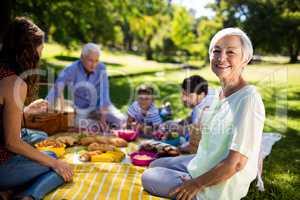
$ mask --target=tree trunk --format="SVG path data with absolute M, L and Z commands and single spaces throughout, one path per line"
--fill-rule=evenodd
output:
M 298 57 L 297 59 L 298 55 L 296 54 L 292 55 L 290 55 L 290 59 L 289 63 L 297 63 L 298 61 Z
M 123 33 L 124 38 L 123 39 L 123 45 L 124 49 L 129 51 L 133 51 L 132 45 L 133 41 L 133 37 L 132 37 L 129 23 L 125 21 L 124 24 L 121 25 L 121 29 Z
M 11 21 L 11 20 L 12 2 L 9 0 L 5 0 L 1 3 L 0 12 L 0 25 L 1 23 L 0 30 L 0 43 L 2 43 L 2 40 L 8 28 Z
M 298 48 L 293 48 L 292 44 L 290 47 L 289 54 L 290 59 L 289 63 L 297 63 L 298 61 L 298 56 L 300 52 L 300 49 Z
M 152 60 L 153 58 L 153 52 L 150 45 L 151 39 L 151 37 L 147 39 L 146 42 L 146 49 L 145 52 L 147 61 L 148 60 Z

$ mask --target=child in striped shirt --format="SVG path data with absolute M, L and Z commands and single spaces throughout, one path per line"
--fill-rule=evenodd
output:
M 148 134 L 156 128 L 162 123 L 162 121 L 159 114 L 159 110 L 155 107 L 154 102 L 154 89 L 150 86 L 142 85 L 138 88 L 137 93 L 137 100 L 136 100 L 129 106 L 128 111 L 128 115 L 127 124 L 128 128 L 131 128 L 143 133 L 147 135 Z

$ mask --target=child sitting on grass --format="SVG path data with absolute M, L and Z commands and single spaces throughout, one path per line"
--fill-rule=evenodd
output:
M 205 108 L 209 107 L 213 99 L 214 95 L 214 90 L 212 89 L 208 89 L 208 83 L 205 79 L 198 75 L 194 75 L 184 79 L 181 85 L 182 89 L 181 99 L 184 105 L 185 106 L 192 109 L 192 111 L 190 115 L 185 121 L 189 124 L 194 124 L 198 122 L 202 112 L 204 108 Z
M 190 151 L 189 143 L 196 142 L 198 141 L 190 141 L 190 139 L 194 140 L 196 138 L 190 138 L 189 128 L 188 130 L 187 127 L 192 124 L 199 128 L 199 127 L 204 116 L 204 112 L 211 104 L 215 93 L 213 89 L 208 89 L 208 83 L 205 79 L 198 75 L 194 75 L 184 79 L 182 83 L 182 92 L 181 99 L 184 105 L 184 106 L 188 107 L 192 109 L 190 116 L 183 120 L 179 123 L 181 126 L 181 130 L 185 135 L 188 142 L 183 145 L 182 148 L 183 151 Z M 197 138 L 199 143 L 200 138 Z
M 137 131 L 145 134 L 146 135 L 150 134 L 152 131 L 160 125 L 162 121 L 159 114 L 159 110 L 155 107 L 154 102 L 154 89 L 150 86 L 144 85 L 142 85 L 138 88 L 137 93 L 137 100 L 132 103 L 133 104 L 129 106 L 128 111 L 128 115 L 127 124 L 128 128 L 131 128 L 137 130 Z

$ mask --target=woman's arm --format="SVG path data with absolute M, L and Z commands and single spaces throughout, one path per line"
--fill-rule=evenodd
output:
M 221 162 L 215 167 L 211 170 L 195 179 L 197 180 L 197 182 L 203 187 L 208 187 L 214 185 L 215 185 L 228 179 L 238 172 L 244 168 L 247 162 L 247 157 L 236 151 L 230 150 L 230 152 L 227 158 Z
M 106 70 L 106 66 L 103 64 L 101 64 L 102 70 L 101 68 L 100 77 L 100 105 L 99 103 L 100 108 L 109 106 L 111 104 L 110 100 L 109 87 L 109 82 L 108 75 Z
M 25 82 L 20 80 L 17 76 L 11 76 L 7 81 L 4 93 L 4 103 L 3 122 L 4 130 L 5 144 L 6 148 L 10 151 L 24 156 L 41 164 L 49 167 L 53 169 L 65 179 L 65 181 L 71 181 L 73 173 L 70 167 L 65 163 L 61 161 L 52 158 L 40 152 L 25 142 L 20 138 L 21 123 L 22 113 L 23 104 L 26 96 L 27 90 L 27 86 Z M 20 84 L 14 84 L 18 82 Z
M 191 199 L 195 196 L 196 196 L 198 192 L 202 191 L 205 188 L 222 182 L 225 181 L 241 170 L 243 169 L 247 162 L 247 157 L 236 151 L 231 150 L 227 158 L 219 163 L 219 164 L 209 171 L 202 175 L 194 179 L 188 180 L 187 180 L 180 186 L 176 188 L 170 192 L 170 196 L 176 195 L 177 199 Z

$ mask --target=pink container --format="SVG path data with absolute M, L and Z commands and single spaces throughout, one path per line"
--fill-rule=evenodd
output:
M 157 159 L 157 155 L 155 153 L 147 152 L 141 151 L 143 152 L 134 152 L 130 154 L 130 156 L 132 164 L 136 165 L 137 166 L 148 166 L 153 160 Z
M 129 142 L 132 141 L 133 141 L 137 138 L 138 134 L 137 131 L 131 130 L 116 130 L 116 135 L 121 138 Z

